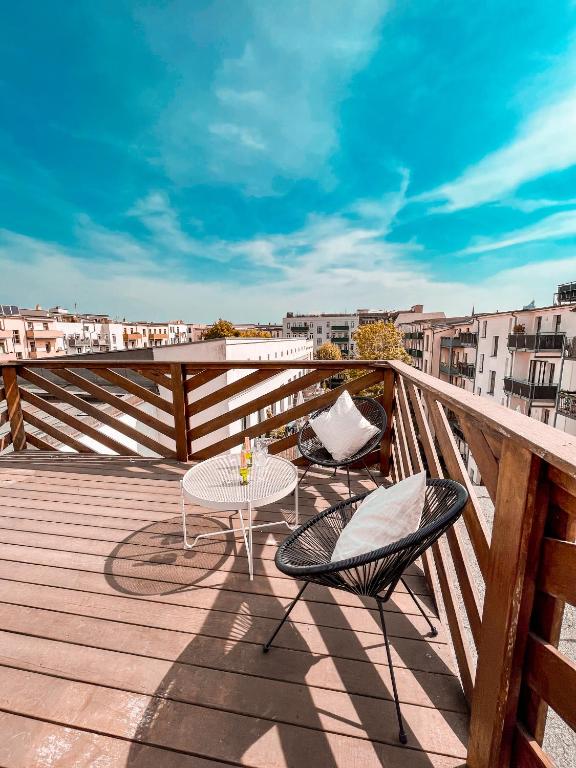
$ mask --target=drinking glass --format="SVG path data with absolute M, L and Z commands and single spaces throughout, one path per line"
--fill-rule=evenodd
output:
M 268 456 L 268 444 L 266 440 L 262 438 L 255 440 L 253 459 L 255 467 L 259 468 L 263 468 L 266 464 Z

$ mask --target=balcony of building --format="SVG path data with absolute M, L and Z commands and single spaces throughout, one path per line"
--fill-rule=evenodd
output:
M 411 347 L 406 347 L 407 351 L 412 357 L 417 358 L 421 358 L 423 357 L 423 353 L 422 349 L 415 348 Z
M 331 330 L 334 331 L 342 331 L 349 332 L 350 328 L 347 324 L 343 325 L 339 325 L 333 324 L 331 326 Z
M 442 337 L 440 342 L 442 347 L 449 348 L 476 347 L 477 345 L 478 334 L 473 332 L 465 332 L 453 337 Z
M 308 333 L 309 329 L 308 326 L 297 326 L 293 325 L 292 327 L 288 329 L 289 332 L 296 333 Z
M 523 351 L 538 352 L 561 353 L 564 347 L 566 338 L 564 333 L 546 333 L 536 334 L 514 333 L 508 336 L 508 349 L 512 351 Z
M 168 334 L 166 333 L 160 332 L 158 333 L 149 333 L 149 340 L 154 341 L 158 341 L 167 340 L 168 338 Z
M 470 379 L 475 379 L 475 365 L 471 363 L 459 361 L 456 366 L 460 376 Z
M 53 340 L 65 337 L 64 336 L 64 332 L 59 330 L 53 329 L 26 329 L 26 335 L 27 339 L 32 340 Z
M 0 764 L 28 768 L 39 766 L 205 768 L 211 766 L 413 768 L 533 768 L 553 765 L 545 735 L 549 706 L 568 730 L 576 726 L 576 667 L 559 645 L 564 603 L 576 604 L 574 524 L 576 512 L 576 439 L 397 362 L 329 361 L 165 362 L 85 359 L 12 363 L 2 367 L 0 397 L 0 584 L 2 705 Z M 470 496 L 461 520 L 410 568 L 386 610 L 399 694 L 408 732 L 407 747 L 398 742 L 390 673 L 377 615 L 365 598 L 314 584 L 295 608 L 269 655 L 261 647 L 297 592 L 298 584 L 275 569 L 274 552 L 285 536 L 278 528 L 255 534 L 255 579 L 250 582 L 242 537 L 209 540 L 188 552 L 182 548 L 179 480 L 192 463 L 237 447 L 247 437 L 275 434 L 269 452 L 296 458 L 296 435 L 281 429 L 330 404 L 346 389 L 353 394 L 376 388 L 387 415 L 387 429 L 370 462 L 380 482 L 393 483 L 425 469 L 431 477 L 451 477 L 466 487 Z M 349 495 L 344 475 L 313 467 L 299 493 L 303 522 Z M 452 434 L 456 426 L 483 477 L 491 507 L 485 514 Z M 196 532 L 220 530 L 228 524 L 228 513 L 191 508 L 189 522 Z M 293 521 L 290 499 L 257 510 L 257 522 Z M 330 391 L 317 386 L 349 369 L 363 372 Z M 212 417 L 209 408 L 241 394 L 241 404 Z M 363 473 L 352 471 L 352 492 L 374 487 Z M 205 389 L 231 368 L 241 375 L 222 387 Z M 304 370 L 304 376 L 274 384 L 278 370 Z M 272 405 L 290 397 L 292 405 L 285 412 L 266 415 Z M 439 635 L 430 637 L 424 614 L 439 626 Z M 414 606 L 408 588 L 422 600 L 423 616 Z M 243 418 L 261 413 L 266 416 L 244 427 Z M 221 427 L 234 424 L 240 429 L 223 438 Z M 265 394 L 253 384 L 266 378 L 270 385 Z M 301 401 L 298 392 L 317 392 Z
M 143 338 L 142 333 L 136 332 L 132 333 L 124 333 L 123 336 L 124 341 L 137 341 Z
M 418 340 L 422 340 L 424 336 L 424 334 L 421 330 L 417 332 L 408 332 L 404 333 L 404 339 Z
M 558 413 L 569 418 L 576 419 L 576 392 L 570 391 L 560 391 L 558 395 Z
M 536 383 L 529 380 L 510 377 L 504 377 L 504 391 L 508 394 L 515 395 L 524 399 L 552 402 L 551 403 L 555 402 L 558 388 L 557 384 L 550 384 Z

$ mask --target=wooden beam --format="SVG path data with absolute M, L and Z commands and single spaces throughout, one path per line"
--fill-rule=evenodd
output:
M 12 443 L 12 436 L 10 432 L 8 432 L 1 436 L 0 437 L 0 453 L 6 450 Z
M 383 371 L 383 386 L 384 390 L 381 398 L 381 402 L 386 414 L 386 428 L 384 432 L 380 447 L 380 472 L 384 477 L 388 476 L 390 472 L 392 439 L 392 421 L 394 408 L 395 388 L 396 374 L 392 369 L 388 368 Z
M 529 634 L 526 652 L 525 667 L 526 682 L 566 723 L 572 730 L 576 730 L 576 708 L 574 698 L 576 687 L 576 664 L 550 644 L 533 634 Z
M 256 370 L 240 378 L 189 404 L 187 408 L 187 415 L 196 414 L 251 388 L 261 383 L 282 373 L 282 368 L 277 370 Z
M 116 386 L 124 391 L 134 395 L 153 406 L 173 416 L 173 408 L 171 403 L 128 378 L 114 371 L 104 368 L 100 368 L 92 372 Z
M 456 444 L 443 407 L 431 396 L 426 391 L 424 394 L 428 409 L 428 413 L 435 430 L 437 440 L 450 477 L 459 482 L 466 488 L 469 497 L 463 512 L 464 519 L 481 572 L 485 578 L 489 566 L 490 550 L 488 528 L 474 488 L 464 465 Z
M 179 461 L 186 462 L 188 458 L 187 423 L 186 410 L 186 400 L 185 385 L 186 375 L 184 366 L 180 364 L 171 364 L 172 398 L 174 416 L 176 451 L 176 456 Z
M 185 387 L 186 395 L 193 391 L 227 373 L 230 368 L 221 368 L 214 370 L 213 369 L 196 372 L 187 365 L 185 367 L 186 374 L 190 377 L 185 381 Z
M 77 434 L 82 434 L 96 441 L 119 455 L 130 456 L 135 456 L 134 452 L 122 444 L 79 419 L 63 409 L 59 408 L 51 402 L 40 397 L 34 393 L 24 388 L 21 389 L 22 400 L 29 403 L 41 411 L 46 413 L 66 425 L 76 430 Z
M 14 451 L 22 451 L 26 449 L 26 437 L 22 412 L 21 403 L 20 391 L 18 383 L 16 368 L 6 366 L 2 368 L 3 383 L 7 405 L 7 412 L 9 421 L 13 447 Z
M 516 727 L 514 736 L 513 761 L 511 765 L 520 768 L 557 768 L 556 763 L 543 751 L 538 743 L 519 723 Z
M 57 452 L 57 449 L 53 445 L 42 439 L 35 434 L 28 432 L 27 435 L 27 440 L 29 444 L 33 446 L 39 450 L 53 452 Z
M 397 388 L 397 400 L 404 432 L 414 473 L 421 473 L 424 469 L 423 464 L 411 414 L 404 382 L 401 377 L 398 377 Z
M 486 438 L 483 433 L 479 423 L 462 414 L 457 417 L 465 439 L 474 460 L 480 471 L 483 483 L 487 489 L 492 501 L 495 501 L 498 478 L 498 463 Z
M 20 375 L 45 391 L 54 395 L 61 401 L 70 405 L 87 414 L 99 422 L 108 426 L 137 443 L 146 447 L 164 457 L 175 458 L 175 453 L 146 435 L 116 419 L 103 410 L 98 408 L 50 381 L 27 369 L 20 369 Z M 98 442 L 105 443 L 102 439 L 98 438 Z
M 407 382 L 407 389 L 411 401 L 419 432 L 419 436 L 422 443 L 426 460 L 431 477 L 440 478 L 444 477 L 442 466 L 437 453 L 427 417 L 424 410 L 420 394 L 412 382 Z
M 48 435 L 63 444 L 72 448 L 79 453 L 90 454 L 95 454 L 96 452 L 65 432 L 57 428 L 53 425 L 31 413 L 23 408 L 23 417 L 25 422 Z M 28 436 L 31 434 L 28 431 Z
M 122 399 L 121 397 L 110 392 L 103 387 L 91 381 L 86 378 L 66 369 L 57 369 L 56 375 L 81 390 L 91 395 L 98 401 L 111 405 L 118 410 L 130 416 L 149 427 L 174 440 L 176 433 L 173 426 L 162 421 L 153 416 L 142 409 Z
M 534 596 L 538 558 L 548 507 L 548 492 L 540 459 L 525 448 L 520 448 L 514 439 L 504 442 L 501 459 L 492 538 L 490 567 L 486 579 L 486 589 L 474 695 L 472 703 L 468 760 L 470 768 L 505 768 L 509 767 L 519 696 L 523 661 Z

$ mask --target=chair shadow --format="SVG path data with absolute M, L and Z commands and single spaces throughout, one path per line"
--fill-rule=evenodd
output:
M 409 747 L 401 747 L 396 740 L 397 729 L 381 634 L 373 609 L 374 630 L 356 632 L 347 617 L 354 613 L 329 590 L 314 585 L 279 634 L 270 653 L 264 656 L 261 647 L 283 614 L 289 597 L 296 594 L 297 583 L 274 572 L 272 560 L 260 561 L 254 581 L 249 582 L 243 542 L 229 536 L 206 543 L 192 551 L 183 551 L 179 517 L 139 529 L 115 547 L 106 561 L 106 580 L 119 593 L 148 598 L 181 594 L 185 606 L 191 594 L 203 599 L 205 617 L 156 689 L 138 723 L 127 764 L 136 768 L 143 763 L 142 742 L 182 751 L 182 766 L 187 766 L 186 754 L 237 764 L 302 766 L 313 765 L 329 768 L 344 765 L 346 750 L 365 748 L 367 759 L 357 763 L 369 766 L 408 765 L 415 768 L 431 768 L 434 764 L 408 723 Z M 414 665 L 414 643 L 421 643 L 427 666 L 446 676 L 453 674 L 433 642 L 402 639 L 414 636 L 414 624 L 400 612 L 394 612 L 392 639 L 399 663 L 407 668 Z M 332 483 L 321 472 L 317 483 L 300 489 L 301 523 L 321 509 L 349 496 L 346 482 L 336 478 Z M 255 535 L 256 557 L 268 553 L 270 542 L 281 543 L 287 532 L 272 528 L 268 533 Z M 421 673 L 417 681 L 433 707 L 439 695 L 436 675 Z M 222 519 L 203 516 L 192 522 L 202 529 L 224 527 Z M 262 520 L 278 512 L 278 506 L 257 511 Z M 444 713 L 448 729 L 458 719 Z M 344 747 L 346 735 L 359 739 Z M 339 690 L 333 689 L 333 680 L 339 680 Z M 324 684 L 324 670 L 331 678 Z

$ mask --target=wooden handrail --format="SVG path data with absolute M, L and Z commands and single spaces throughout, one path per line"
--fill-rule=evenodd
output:
M 208 457 L 241 444 L 245 436 L 276 433 L 269 451 L 295 458 L 296 434 L 281 432 L 284 427 L 333 402 L 345 388 L 354 393 L 375 385 L 389 420 L 379 449 L 380 472 L 396 482 L 424 468 L 431 477 L 451 477 L 466 486 L 470 496 L 461 521 L 422 558 L 425 574 L 439 606 L 444 607 L 464 691 L 471 707 L 469 768 L 524 768 L 550 764 L 542 746 L 548 704 L 555 706 L 570 725 L 576 724 L 576 702 L 561 689 L 564 679 L 575 680 L 576 668 L 558 650 L 565 601 L 576 602 L 573 574 L 576 553 L 576 438 L 396 361 L 155 361 L 151 360 L 52 358 L 3 364 L 0 389 L 0 451 L 51 450 L 60 443 L 83 454 L 107 451 L 130 455 L 139 450 L 184 461 Z M 491 531 L 461 453 L 463 439 L 483 478 L 483 482 L 496 508 Z M 327 388 L 294 402 L 299 392 L 351 369 L 359 372 L 333 389 Z M 293 371 L 305 372 L 294 379 Z

